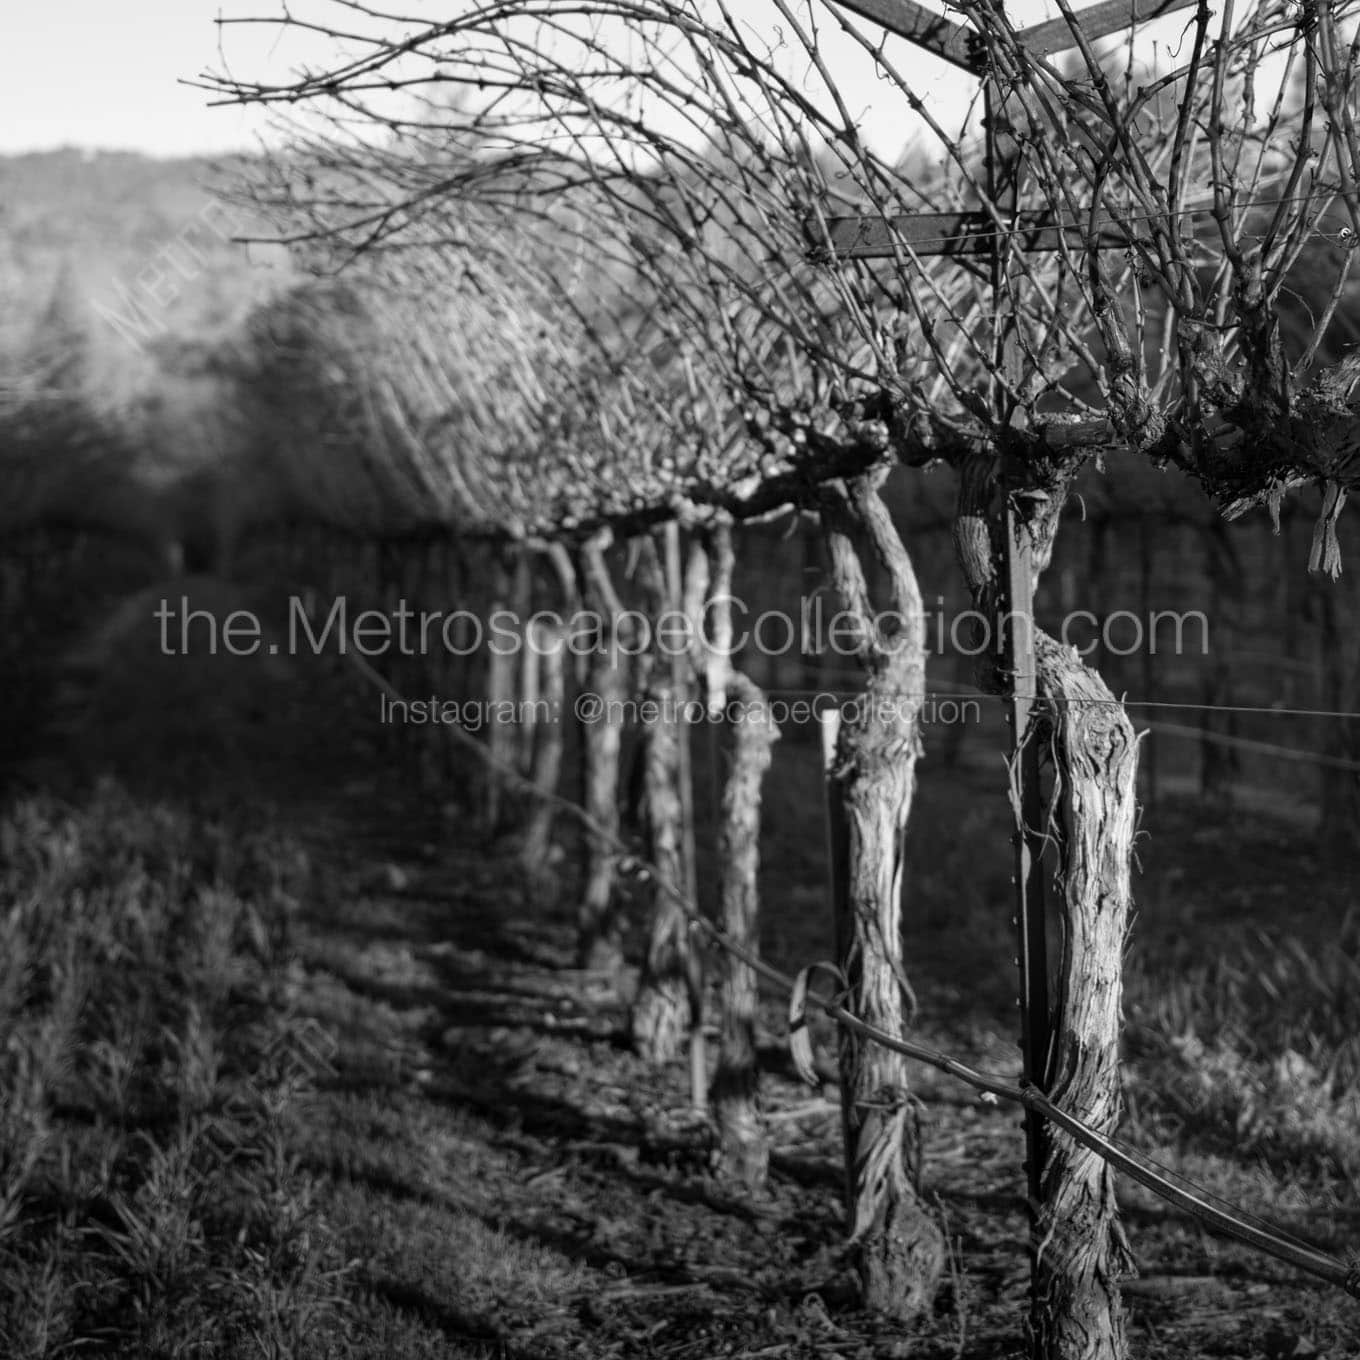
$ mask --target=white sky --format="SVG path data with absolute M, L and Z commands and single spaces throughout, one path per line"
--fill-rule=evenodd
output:
M 277 0 L 5 0 L 0 27 L 0 152 L 41 150 L 64 146 L 136 150 L 167 156 L 248 148 L 263 121 L 257 111 L 207 106 L 208 94 L 176 83 L 211 67 L 221 68 L 217 15 L 277 14 Z M 222 38 L 232 67 L 242 75 L 286 74 L 290 60 L 324 60 L 329 45 L 315 41 L 305 53 L 296 37 L 282 44 L 276 29 L 226 29 Z
M 250 149 L 268 129 L 262 110 L 209 105 L 210 94 L 177 83 L 209 69 L 229 70 L 241 79 L 283 82 L 299 65 L 326 66 L 336 57 L 336 45 L 328 37 L 265 25 L 232 24 L 220 29 L 214 20 L 278 16 L 282 0 L 3 0 L 4 17 L 0 21 L 0 153 L 71 146 L 176 155 Z M 893 91 L 876 78 L 871 60 L 819 6 L 825 56 L 866 138 L 891 155 L 901 148 L 910 117 Z M 886 50 L 945 126 L 957 122 L 977 88 L 974 78 L 893 38 Z M 759 31 L 772 33 L 779 18 L 771 0 L 728 0 L 735 12 Z M 290 10 L 300 18 L 321 17 L 359 27 L 357 17 L 323 0 L 290 0 Z M 1056 15 L 1054 0 L 1009 0 L 1012 20 L 1026 26 Z M 455 12 L 470 0 L 409 0 L 399 9 L 423 20 Z M 1189 10 L 1144 28 L 1148 41 L 1177 37 Z M 882 33 L 870 20 L 855 20 L 866 33 Z M 942 0 L 924 0 L 928 9 L 943 10 Z M 1078 0 L 1078 10 L 1093 0 Z
M 70 147 L 138 150 L 164 156 L 249 149 L 266 126 L 260 111 L 208 106 L 209 94 L 176 83 L 208 68 L 223 69 L 223 54 L 231 71 L 242 78 L 282 81 L 297 64 L 325 65 L 335 49 L 325 37 L 282 32 L 271 26 L 217 28 L 214 18 L 277 15 L 279 0 L 6 0 L 0 26 L 0 153 Z M 847 73 L 841 88 L 862 98 L 865 134 L 900 144 L 904 116 L 899 103 L 873 76 L 870 64 L 832 24 L 827 24 L 829 62 Z M 908 69 L 943 117 L 948 108 L 961 108 L 974 84 L 969 76 L 930 57 L 914 56 Z M 774 9 L 764 0 L 734 0 L 736 8 L 755 25 L 773 21 Z M 405 10 L 434 17 L 462 0 L 408 0 Z M 1038 20 L 1049 12 L 1043 0 L 1017 0 L 1011 12 Z M 318 12 L 317 0 L 295 0 L 294 13 Z

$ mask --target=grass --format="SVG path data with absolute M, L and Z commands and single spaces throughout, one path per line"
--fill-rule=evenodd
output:
M 1321 948 L 1292 934 L 1259 932 L 1205 963 L 1140 963 L 1128 980 L 1134 1125 L 1145 1135 L 1196 1141 L 1246 1157 L 1262 1157 L 1278 1170 L 1295 1170 L 1345 1183 L 1353 1196 L 1360 1188 L 1360 920 L 1352 910 L 1343 920 L 1331 947 Z
M 461 1129 L 392 1097 L 389 1043 L 405 1012 L 354 993 L 324 970 L 325 942 L 302 948 L 300 917 L 324 918 L 329 887 L 296 841 L 136 799 L 107 781 L 75 804 L 44 796 L 18 798 L 0 819 L 0 1270 L 0 1354 L 20 1360 L 85 1352 L 132 1357 L 376 1357 L 499 1354 L 501 1334 L 531 1337 L 591 1289 L 582 1265 L 556 1248 L 509 1231 L 494 1200 L 465 1201 L 471 1156 L 486 1159 L 495 1131 L 476 1123 Z
M 14 1357 L 61 1356 L 96 1345 L 103 1354 L 135 1356 L 331 1356 L 346 1329 L 341 1285 L 347 1268 L 324 1230 L 314 1182 L 301 1172 L 292 1145 L 326 1061 L 326 1038 L 291 1004 L 297 983 L 288 966 L 290 921 L 307 880 L 306 857 L 267 834 L 237 836 L 161 807 L 133 805 L 113 786 L 103 785 L 82 808 L 34 797 L 16 803 L 0 823 L 4 908 L 0 940 L 0 1351 Z

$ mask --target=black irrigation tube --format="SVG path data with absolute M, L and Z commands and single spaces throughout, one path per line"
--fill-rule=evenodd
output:
M 937 1050 L 891 1034 L 857 1018 L 838 1003 L 807 991 L 806 1000 L 822 1013 L 859 1036 L 932 1067 L 985 1094 L 1019 1105 L 1051 1122 L 1083 1146 L 1158 1196 L 1217 1231 L 1341 1289 L 1360 1300 L 1360 1256 L 1349 1265 L 1326 1253 L 1241 1217 L 1246 1211 L 1231 1212 L 1205 1200 L 1206 1191 L 1193 1192 L 1168 1180 L 1141 1155 L 1102 1135 L 1049 1101 L 1038 1089 L 1027 1083 L 1015 1084 L 993 1074 L 980 1072 Z M 475 755 L 490 771 L 517 791 L 545 800 L 572 818 L 590 834 L 610 845 L 620 856 L 621 863 L 652 879 L 658 888 L 685 913 L 691 931 L 699 933 L 789 996 L 799 989 L 794 979 L 728 939 L 723 931 L 702 915 L 695 904 L 648 863 L 569 798 L 546 790 L 496 758 L 477 739 L 457 724 L 442 724 L 441 732 Z M 346 648 L 345 655 L 369 682 L 395 702 L 406 702 L 405 697 L 354 650 Z

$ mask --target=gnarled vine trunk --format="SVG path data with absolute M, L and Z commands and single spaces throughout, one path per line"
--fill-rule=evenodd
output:
M 1055 1103 L 1104 1135 L 1115 1133 L 1120 1109 L 1119 1035 L 1121 1022 L 1122 964 L 1132 902 L 1130 867 L 1136 811 L 1137 741 L 1127 714 L 1098 674 L 1084 666 L 1074 651 L 1041 634 L 1036 639 L 1039 695 L 1051 725 L 1051 747 L 1057 768 L 1058 831 L 1064 941 L 1051 1096 Z M 1112 1172 L 1103 1160 L 1059 1130 L 1049 1129 L 1037 1236 L 1040 1244 L 1036 1275 L 1038 1353 L 1048 1360 L 1118 1360 L 1127 1352 L 1118 1280 L 1133 1264 L 1119 1222 Z
M 585 878 L 577 915 L 577 958 L 581 967 L 615 974 L 623 962 L 622 939 L 624 924 L 616 888 L 617 854 L 614 844 L 620 833 L 619 788 L 622 702 L 626 696 L 626 679 L 617 645 L 612 637 L 590 659 L 587 684 L 603 709 L 598 717 L 582 722 L 585 808 L 592 820 L 613 840 L 593 834 L 587 836 Z
M 514 768 L 516 751 L 516 727 L 502 718 L 515 700 L 516 644 L 501 638 L 490 641 L 487 646 L 485 697 L 494 719 L 488 724 L 486 739 L 493 767 Z M 505 819 L 504 775 L 494 768 L 485 775 L 483 791 L 484 824 L 488 833 L 493 836 L 501 832 Z M 495 585 L 489 601 L 489 618 L 511 608 L 511 585 L 509 573 L 502 561 L 494 566 Z
M 868 673 L 865 689 L 844 716 L 831 775 L 845 822 L 846 865 L 836 904 L 838 961 L 847 984 L 846 1006 L 855 1016 L 892 1034 L 904 1033 L 914 1004 L 904 968 L 901 929 L 905 831 L 915 786 L 915 765 L 920 752 L 919 719 L 925 684 L 924 611 L 911 562 L 877 490 L 878 476 L 850 481 L 843 497 L 828 499 L 824 512 L 835 586 L 859 633 L 858 654 Z M 944 1240 L 918 1189 L 919 1159 L 905 1059 L 893 1051 L 861 1041 L 842 1029 L 839 1050 L 849 1218 L 865 1304 L 908 1322 L 930 1308 L 944 1267 Z M 862 533 L 889 578 L 896 629 L 886 637 L 870 603 L 864 572 L 852 540 Z
M 1120 1109 L 1118 1040 L 1121 1020 L 1122 961 L 1132 897 L 1130 867 L 1136 800 L 1137 742 L 1126 712 L 1098 674 L 1083 664 L 1074 650 L 1035 630 L 1037 721 L 1041 729 L 1028 735 L 1050 751 L 1055 765 L 1053 792 L 1064 944 L 1054 1028 L 1054 1061 L 1050 1095 L 1056 1104 L 1101 1134 L 1114 1134 Z M 1096 1155 L 1050 1127 L 1045 1143 L 1041 1201 L 1035 1226 L 1034 1354 L 1048 1360 L 1122 1360 L 1127 1352 L 1118 1279 L 1131 1268 L 1109 1169 Z M 995 627 L 999 626 L 998 588 L 1004 527 L 997 458 L 980 455 L 963 464 L 955 532 L 958 553 L 977 611 Z M 1048 565 L 1062 503 L 1079 461 L 1028 467 L 1031 515 L 1027 522 L 1035 578 Z M 999 691 L 1003 678 L 989 657 L 980 668 L 983 687 Z
M 765 694 L 743 674 L 730 672 L 724 679 L 732 720 L 732 758 L 722 797 L 720 851 L 722 860 L 721 925 L 726 937 L 754 954 L 759 952 L 758 883 L 761 788 L 779 732 L 770 716 Z M 752 967 L 731 955 L 725 955 L 721 989 L 721 1040 L 712 1096 L 720 1139 L 718 1171 L 753 1188 L 765 1183 L 769 1160 L 769 1140 L 758 1108 L 756 1033 L 758 1006 L 757 977 Z
M 672 1061 L 681 1052 L 690 1021 L 688 980 L 691 946 L 686 915 L 673 896 L 654 883 L 648 943 L 638 989 L 631 1010 L 630 1022 L 633 1045 L 639 1055 L 656 1064 Z M 645 809 L 649 856 L 664 883 L 679 885 L 684 882 L 682 806 L 678 790 L 680 768 L 678 725 L 674 717 L 674 694 L 669 678 L 657 670 L 643 703 L 646 724 L 644 762 Z
M 556 890 L 556 877 L 551 863 L 552 835 L 557 809 L 550 796 L 557 794 L 564 754 L 565 640 L 562 626 L 555 622 L 535 621 L 529 626 L 526 650 L 538 673 L 535 702 L 542 710 L 527 727 L 535 736 L 531 756 L 531 778 L 535 789 L 544 796 L 533 799 L 527 811 L 521 847 L 521 860 L 536 896 L 552 898 Z
M 623 609 L 612 586 L 603 554 L 606 541 L 598 538 L 583 549 L 578 571 L 587 608 L 599 617 L 599 631 L 588 657 L 586 685 L 598 708 L 596 716 L 581 718 L 585 810 L 605 835 L 587 834 L 584 882 L 577 917 L 577 960 L 581 967 L 617 975 L 623 963 L 623 918 L 617 886 L 617 842 L 620 831 L 620 763 L 623 705 L 627 692 L 627 675 L 616 629 Z

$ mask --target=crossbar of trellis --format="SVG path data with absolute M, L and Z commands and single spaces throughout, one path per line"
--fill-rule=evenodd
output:
M 891 33 L 964 70 L 980 75 L 986 66 L 986 49 L 978 32 L 910 0 L 835 0 L 836 5 L 876 22 Z M 1185 9 L 1198 0 L 1107 0 L 1078 12 L 1080 33 L 1088 42 Z M 1073 47 L 1079 42 L 1068 19 L 1060 17 L 1018 32 L 1015 36 L 1016 45 L 1033 56 L 1041 57 Z
M 1100 248 L 1129 247 L 1136 238 L 1128 228 L 1117 223 L 1102 210 L 1092 219 L 1046 211 L 1028 211 L 1015 214 L 1014 222 L 1000 231 L 989 214 L 979 211 L 923 213 L 889 217 L 833 217 L 822 223 L 810 220 L 804 229 L 813 255 L 825 258 L 887 259 L 896 257 L 905 245 L 918 257 L 986 257 L 1005 244 L 1017 252 L 1057 252 L 1065 245 L 1082 249 L 1094 244 Z

